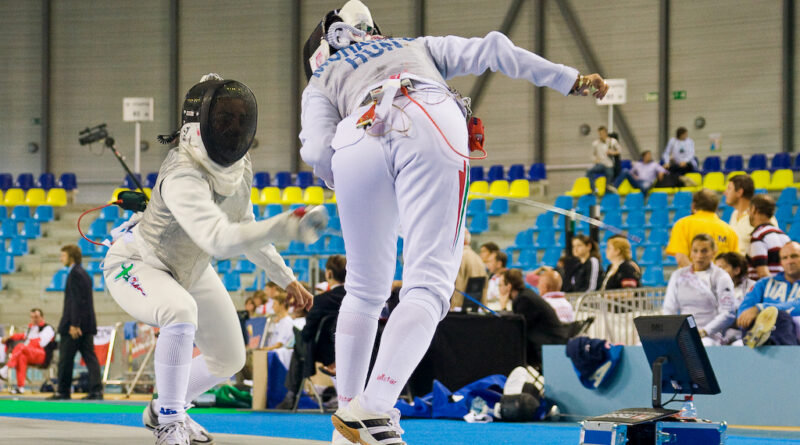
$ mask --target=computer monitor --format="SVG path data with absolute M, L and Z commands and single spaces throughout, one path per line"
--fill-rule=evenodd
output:
M 661 392 L 684 394 L 717 394 L 721 391 L 702 342 L 693 315 L 659 315 L 657 316 L 641 316 L 633 319 L 645 352 L 653 371 L 653 382 L 651 393 L 654 408 L 661 408 Z
M 473 277 L 468 279 L 464 293 L 475 300 L 475 301 L 465 297 L 462 304 L 462 312 L 477 312 L 480 306 L 476 301 L 482 301 L 483 292 L 486 282 L 486 277 Z

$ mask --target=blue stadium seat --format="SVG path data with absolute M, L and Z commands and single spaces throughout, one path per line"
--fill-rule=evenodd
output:
M 67 191 L 73 190 L 77 188 L 76 174 L 67 172 L 60 175 L 59 182 L 59 186 Z
M 673 221 L 676 222 L 680 219 L 681 219 L 692 214 L 691 211 L 691 207 L 679 207 L 681 208 L 676 208 L 673 217 Z
M 563 209 L 568 210 L 573 208 L 573 200 L 571 196 L 561 195 L 556 198 L 554 206 Z
M 126 175 L 123 180 L 122 185 L 122 187 L 127 188 L 133 190 L 137 189 L 138 187 L 134 181 L 132 179 L 130 175 Z M 142 182 L 142 178 L 140 173 L 136 173 L 134 174 L 136 178 L 140 183 Z
M 800 223 L 793 223 L 787 233 L 791 240 L 795 241 L 800 242 Z
M 505 174 L 503 165 L 493 165 L 489 168 L 487 180 L 490 183 L 497 180 L 501 180 L 505 179 Z
M 27 239 L 20 237 L 16 237 L 10 239 L 9 245 L 5 252 L 11 255 L 18 256 L 24 255 L 28 253 L 28 246 Z
M 471 199 L 468 203 L 466 211 L 466 216 L 474 216 L 478 214 L 484 214 L 487 212 L 486 207 L 486 200 L 477 198 L 475 199 Z
M 566 224 L 566 218 L 564 215 L 556 214 L 555 223 L 553 227 L 558 230 L 562 230 L 565 228 Z
M 578 200 L 576 207 L 577 211 L 582 214 L 587 216 L 591 216 L 591 207 L 597 205 L 596 199 L 594 195 L 582 195 Z
M 644 273 L 642 277 L 642 286 L 647 287 L 663 287 L 667 285 L 667 283 L 664 279 L 664 273 L 662 268 L 654 265 L 651 265 L 645 269 Z
M 37 184 L 39 188 L 46 190 L 50 190 L 56 186 L 55 180 L 55 176 L 51 173 L 42 173 L 39 177 Z
M 731 155 L 726 158 L 725 163 L 723 170 L 724 173 L 727 174 L 734 171 L 740 171 L 744 170 L 744 166 L 743 157 L 740 155 Z
M 216 268 L 217 272 L 222 274 L 229 273 L 231 270 L 231 261 L 228 259 L 223 259 L 225 260 L 221 260 L 217 261 Z
M 557 263 L 561 256 L 563 251 L 562 248 L 556 247 L 548 247 L 545 251 L 542 259 L 541 264 L 546 265 L 553 267 L 556 267 Z
M 485 179 L 484 168 L 483 166 L 471 166 L 470 169 L 470 182 L 480 181 L 484 181 Z
M 146 175 L 145 187 L 150 188 L 154 188 L 157 180 L 158 174 L 158 172 L 151 172 Z
M 558 234 L 554 246 L 563 249 L 566 245 L 566 234 L 564 230 L 557 232 Z
M 92 222 L 86 235 L 96 241 L 106 237 L 108 234 L 107 220 L 102 219 L 98 219 Z
M 628 229 L 629 241 L 632 246 L 636 246 L 644 244 L 646 242 L 646 238 L 645 231 L 644 227 L 632 227 Z M 640 240 L 637 241 L 633 238 L 636 237 Z
M 13 175 L 12 175 L 8 173 L 3 173 L 1 174 L 0 175 L 0 190 L 6 191 L 14 186 L 13 179 Z
M 328 253 L 334 254 L 338 254 L 342 255 L 345 254 L 345 246 L 344 242 L 343 237 L 339 236 L 332 236 L 329 243 L 328 249 Z
M 531 166 L 528 172 L 528 179 L 531 181 L 538 181 L 547 179 L 546 169 L 546 165 L 543 163 L 535 163 L 531 165 Z
M 10 217 L 12 220 L 21 221 L 32 219 L 31 214 L 31 210 L 29 206 L 24 205 L 20 205 L 13 208 Z
M 533 247 L 533 239 L 534 233 L 533 229 L 527 229 L 518 233 L 515 238 L 515 246 L 520 248 L 527 247 Z
M 65 267 L 57 271 L 51 279 L 50 283 L 46 289 L 48 291 L 64 291 L 65 289 L 67 277 L 69 269 Z
M 488 212 L 488 216 L 501 216 L 507 214 L 509 211 L 509 204 L 507 199 L 501 198 L 495 198 L 491 203 Z
M 8 239 L 16 237 L 19 235 L 18 229 L 18 225 L 17 221 L 9 219 L 5 219 L 0 224 L 0 239 Z
M 793 210 L 791 205 L 783 205 L 777 207 L 775 214 L 775 218 L 777 219 L 779 226 L 782 230 L 786 231 L 789 223 L 793 221 L 794 217 Z
M 668 209 L 668 194 L 661 192 L 654 192 L 649 195 L 645 209 L 647 210 L 662 209 Z
M 553 213 L 547 212 L 538 215 L 535 223 L 534 230 L 537 231 L 544 229 L 548 229 L 553 227 Z
M 510 182 L 519 179 L 525 179 L 525 169 L 524 165 L 520 164 L 512 164 L 509 168 L 507 175 L 507 180 Z
M 231 292 L 234 291 L 239 291 L 241 288 L 241 278 L 239 274 L 234 272 L 230 272 L 232 273 L 227 273 L 223 275 L 223 282 L 227 291 Z
M 719 156 L 710 156 L 705 158 L 703 162 L 702 169 L 702 173 L 705 174 L 711 172 L 717 172 L 721 171 L 721 160 Z
M 643 210 L 639 210 L 637 211 L 631 211 L 629 212 L 625 221 L 624 227 L 630 228 L 639 227 L 645 227 L 645 214 Z
M 668 244 L 669 238 L 669 229 L 665 226 L 651 229 L 650 233 L 645 242 L 644 245 L 652 245 L 664 247 Z
M 791 169 L 791 161 L 792 161 L 790 153 L 780 152 L 782 153 L 776 153 L 772 159 L 770 169 L 773 172 L 780 169 Z
M 474 234 L 478 234 L 486 232 L 488 229 L 488 214 L 478 214 L 473 216 L 468 226 L 469 231 Z
M 291 173 L 286 171 L 283 171 L 276 173 L 275 177 L 276 181 L 276 186 L 280 188 L 285 188 L 291 185 Z
M 253 182 L 252 186 L 260 189 L 271 185 L 271 180 L 269 172 L 261 171 L 254 174 Z
M 314 185 L 313 173 L 309 171 L 301 171 L 297 173 L 296 185 L 304 189 L 310 186 Z
M 793 188 L 785 188 L 781 193 L 776 203 L 778 207 L 785 206 L 792 206 L 797 204 L 797 189 L 792 187 Z
M 329 217 L 333 217 L 338 216 L 338 211 L 336 203 L 324 203 L 323 206 L 327 209 Z
M 308 281 L 309 273 L 309 261 L 306 257 L 301 259 L 296 259 L 291 266 L 292 270 L 297 276 L 299 281 Z
M 659 227 L 669 227 L 669 209 L 666 207 L 659 208 L 653 209 L 647 222 L 646 227 L 652 228 Z
M 329 217 L 327 228 L 336 231 L 341 231 L 341 222 L 339 216 Z
M 616 211 L 620 209 L 620 198 L 618 194 L 608 193 L 603 196 L 600 203 L 601 211 L 604 212 L 612 211 Z
M 41 237 L 41 227 L 39 222 L 32 220 L 28 220 L 24 222 L 22 230 L 19 235 L 27 239 L 33 239 Z
M 102 266 L 102 261 L 90 261 L 86 263 L 86 266 L 85 270 L 90 274 L 101 274 L 103 273 Z
M 283 208 L 281 204 L 269 204 L 265 206 L 265 208 L 262 217 L 263 219 L 267 219 L 277 215 L 283 212 Z
M 554 245 L 555 233 L 555 229 L 549 228 L 551 229 L 543 229 L 539 230 L 538 234 L 534 243 L 534 247 L 541 248 L 548 248 Z
M 246 289 L 246 291 L 253 292 L 264 288 L 266 280 L 266 276 L 264 271 L 259 272 L 261 273 L 256 274 L 252 283 Z
M 93 283 L 93 291 L 97 292 L 101 292 L 105 291 L 105 284 L 103 275 L 92 275 Z
M 523 249 L 520 253 L 519 262 L 522 269 L 533 269 L 537 267 L 537 257 L 535 249 Z
M 622 209 L 625 211 L 639 210 L 644 208 L 644 195 L 641 193 L 632 193 L 627 195 L 623 204 Z
M 726 222 L 730 221 L 731 216 L 734 210 L 732 207 L 728 206 L 720 206 L 721 214 L 721 219 Z
M 4 252 L 0 251 L 0 274 L 9 274 L 15 272 L 14 255 L 9 255 Z
M 22 173 L 17 176 L 16 186 L 26 191 L 34 187 L 35 186 L 34 177 L 32 173 Z
M 757 170 L 767 170 L 767 158 L 765 154 L 753 154 L 749 159 L 748 164 L 747 171 L 750 172 Z
M 256 204 L 252 203 L 252 211 L 255 219 L 257 220 L 261 220 L 263 219 L 260 207 L 258 204 Z
M 632 170 L 632 160 L 628 159 L 624 159 L 626 160 L 622 160 L 620 164 L 621 168 L 622 169 Z
M 650 245 L 646 246 L 644 252 L 639 260 L 639 264 L 645 266 L 656 265 L 660 266 L 663 261 L 663 247 L 658 245 Z
M 7 219 L 8 217 L 7 207 L 0 205 L 0 221 L 3 220 Z
M 792 170 L 796 171 L 800 171 L 800 153 L 798 153 L 794 158 L 792 166 Z
M 671 209 L 677 209 L 686 207 L 690 209 L 693 197 L 692 192 L 686 191 L 679 191 L 673 196 L 673 200 L 670 206 Z
M 616 211 L 611 211 L 606 213 L 603 218 L 604 223 L 618 228 L 622 228 L 622 213 L 618 210 L 614 210 Z
M 255 272 L 256 268 L 255 264 L 248 260 L 241 257 L 237 262 L 236 266 L 234 270 L 239 273 L 250 273 Z
M 101 245 L 96 245 L 91 243 L 82 237 L 78 241 L 77 245 L 81 250 L 83 257 L 104 257 L 108 247 Z
M 100 215 L 99 219 L 107 221 L 113 221 L 117 219 L 121 216 L 120 208 L 116 205 L 112 205 L 102 209 Z
M 288 254 L 286 255 L 297 254 L 301 254 L 306 253 L 307 249 L 306 245 L 300 241 L 294 240 L 289 242 L 289 244 L 286 250 L 283 251 L 282 254 Z

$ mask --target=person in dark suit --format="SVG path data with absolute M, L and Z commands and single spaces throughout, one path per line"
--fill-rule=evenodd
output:
M 55 400 L 70 399 L 71 387 L 75 353 L 80 352 L 89 372 L 90 393 L 83 399 L 96 400 L 103 400 L 100 367 L 94 350 L 93 337 L 97 333 L 92 291 L 93 287 L 92 280 L 86 271 L 81 266 L 82 255 L 78 245 L 64 245 L 61 249 L 61 263 L 70 268 L 66 283 L 64 305 L 62 316 L 58 329 L 61 339 L 59 351 L 58 380 L 57 392 L 50 398 Z

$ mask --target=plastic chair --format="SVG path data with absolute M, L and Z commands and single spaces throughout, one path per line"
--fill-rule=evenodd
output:
M 256 204 L 265 204 L 262 202 L 260 189 L 256 188 L 257 187 L 252 187 L 251 190 L 250 199 L 251 203 Z
M 150 188 L 154 188 L 156 184 L 158 176 L 158 172 L 151 172 L 146 175 L 145 180 L 144 186 Z
M 622 227 L 622 213 L 618 210 L 607 212 L 603 218 L 604 223 L 618 228 Z
M 633 250 L 635 251 L 635 246 L 641 245 L 645 243 L 646 241 L 645 229 L 642 227 L 632 227 L 627 230 L 629 237 L 628 236 L 629 241 L 634 248 Z M 638 238 L 640 240 L 638 241 L 635 240 L 634 237 Z M 634 253 L 634 257 L 636 256 Z
M 51 173 L 42 173 L 39 177 L 37 183 L 38 187 L 43 189 L 48 190 L 55 187 L 55 176 Z
M 733 171 L 739 171 L 744 170 L 744 166 L 743 157 L 740 155 L 729 155 L 726 159 L 723 171 L 726 174 Z
M 488 229 L 488 214 L 479 214 L 472 217 L 470 222 L 468 226 L 469 231 L 474 234 L 478 234 L 486 232 Z
M 545 250 L 541 263 L 548 266 L 555 267 L 557 263 L 561 256 L 563 250 L 558 247 L 550 247 Z
M 469 190 L 469 194 L 476 193 L 485 194 L 489 194 L 489 183 L 486 181 L 475 181 L 470 183 Z M 479 198 L 485 198 L 482 196 L 476 196 Z
M 67 200 L 66 189 L 62 188 L 53 188 L 47 192 L 46 204 L 50 205 L 54 207 L 61 207 L 66 206 Z
M 333 217 L 338 215 L 338 211 L 337 207 L 335 203 L 324 203 L 323 205 L 328 211 L 328 213 L 329 217 Z
M 509 204 L 507 199 L 501 198 L 497 198 L 499 199 L 494 199 L 491 203 L 489 207 L 488 214 L 490 216 L 501 216 L 509 213 Z
M 296 240 L 292 240 L 289 244 L 286 250 L 283 251 L 282 254 L 291 255 L 296 255 L 303 254 L 307 252 L 307 246 L 303 243 Z
M 27 239 L 33 239 L 41 237 L 41 227 L 39 222 L 32 220 L 26 220 L 23 225 L 23 228 L 19 235 Z
M 8 173 L 1 173 L 0 176 L 0 190 L 4 191 L 10 189 L 14 187 L 13 175 L 12 175 Z
M 0 251 L 0 274 L 9 274 L 15 272 L 14 256 L 5 254 L 4 252 Z
M 721 171 L 721 161 L 720 157 L 716 156 L 710 156 L 705 158 L 703 162 L 702 169 L 701 169 L 704 174 L 712 172 L 716 172 Z
M 560 195 L 555 199 L 554 207 L 560 208 L 562 209 L 569 210 L 573 208 L 573 198 L 570 196 Z
M 60 175 L 59 182 L 59 187 L 69 191 L 73 190 L 77 188 L 76 174 L 67 172 Z
M 530 196 L 530 182 L 526 179 L 518 179 L 511 182 L 509 192 L 509 196 L 513 198 L 526 198 Z
M 776 203 L 779 208 L 782 206 L 794 206 L 797 202 L 797 189 L 792 187 L 783 189 Z M 774 181 L 774 175 L 773 178 Z
M 324 192 L 322 187 L 316 186 L 308 186 L 303 193 L 303 203 L 309 205 L 320 205 L 324 203 Z
M 478 214 L 485 214 L 487 211 L 486 200 L 481 198 L 477 198 L 469 201 L 467 205 L 466 214 L 468 216 L 474 216 Z
M 272 187 L 266 187 L 262 189 L 260 195 L 259 204 L 281 204 L 282 202 L 281 192 L 279 188 L 270 186 Z
M 101 211 L 99 219 L 110 221 L 114 221 L 119 218 L 120 218 L 121 214 L 119 206 L 112 206 L 114 205 L 103 208 Z
M 770 184 L 770 175 L 769 171 L 765 170 L 754 170 L 750 175 L 753 181 L 754 185 L 756 189 L 767 189 Z
M 533 246 L 537 248 L 546 248 L 550 247 L 554 245 L 555 235 L 555 228 L 543 228 L 539 230 L 535 240 Z
M 16 221 L 25 221 L 31 219 L 31 210 L 29 206 L 25 205 L 14 207 L 9 218 Z
M 507 180 L 510 182 L 521 179 L 525 179 L 525 169 L 524 165 L 520 164 L 512 164 L 509 168 L 507 175 Z
M 102 265 L 102 261 L 89 261 L 86 266 L 85 270 L 90 274 L 102 274 L 103 272 Z
M 19 256 L 24 255 L 28 253 L 28 247 L 27 238 L 17 237 L 15 238 L 11 238 L 8 248 L 6 250 L 7 253 L 15 256 Z
M 531 166 L 528 172 L 528 179 L 531 181 L 538 181 L 547 179 L 546 169 L 546 165 L 543 163 L 535 163 L 531 165 Z
M 767 156 L 764 154 L 753 154 L 749 159 L 747 169 L 748 172 L 759 170 L 767 170 Z
M 248 260 L 240 258 L 237 262 L 236 266 L 234 270 L 239 273 L 251 273 L 255 272 L 256 268 L 255 264 Z
M 34 187 L 35 185 L 34 181 L 34 177 L 32 173 L 22 173 L 17 176 L 16 186 L 26 191 Z
M 601 197 L 605 195 L 606 194 L 607 182 L 607 178 L 604 176 L 600 176 L 595 179 L 594 184 L 594 190 L 596 191 L 597 195 Z
M 793 209 L 791 205 L 779 205 L 777 208 L 774 216 L 778 222 L 779 226 L 784 232 L 787 230 L 788 226 L 794 219 Z
M 498 180 L 503 180 L 505 176 L 504 169 L 503 165 L 492 165 L 489 169 L 487 177 L 488 182 L 492 182 Z
M 625 211 L 631 211 L 642 210 L 644 207 L 644 195 L 641 193 L 634 193 L 627 195 L 623 204 L 622 209 Z
M 19 236 L 18 227 L 17 221 L 9 219 L 0 221 L 0 239 L 8 239 L 13 238 Z
M 625 221 L 624 227 L 632 228 L 635 227 L 645 227 L 645 214 L 643 210 L 635 210 L 629 212 Z
M 291 186 L 291 173 L 286 171 L 282 171 L 275 174 L 276 186 L 282 189 Z
M 7 206 L 16 206 L 24 204 L 25 200 L 25 192 L 20 188 L 9 188 L 5 193 L 4 200 L 3 204 Z
M 262 218 L 267 219 L 277 215 L 283 212 L 283 208 L 281 204 L 267 204 L 264 210 Z
M 647 210 L 664 209 L 668 209 L 668 195 L 665 193 L 654 192 L 649 195 L 645 209 Z
M 483 166 L 471 166 L 470 169 L 470 181 L 473 182 L 478 181 L 482 181 L 485 179 L 484 168 Z
M 792 223 L 791 227 L 787 233 L 791 240 L 795 241 L 800 242 L 800 223 Z
M 301 171 L 297 173 L 296 182 L 296 186 L 304 189 L 313 185 L 314 182 L 313 173 L 309 171 Z
M 583 215 L 590 216 L 591 211 L 591 207 L 596 205 L 597 203 L 596 199 L 594 195 L 584 195 L 579 198 L 576 206 L 576 210 Z
M 489 194 L 498 197 L 505 197 L 509 196 L 509 185 L 508 181 L 502 180 L 496 180 L 490 183 Z
M 286 205 L 299 204 L 303 204 L 303 192 L 301 188 L 294 186 L 289 186 L 284 189 L 282 195 L 282 204 Z
M 740 170 L 736 170 L 738 171 L 733 171 L 728 173 L 726 176 L 726 183 L 729 182 L 730 182 L 731 178 L 732 178 L 739 175 L 747 175 L 747 172 Z
M 224 284 L 227 291 L 232 292 L 238 291 L 242 288 L 241 282 L 241 278 L 239 274 L 234 272 L 230 272 L 232 273 L 227 273 L 222 276 L 222 280 Z
M 665 227 L 669 226 L 669 209 L 665 206 L 666 207 L 653 209 L 648 220 L 646 227 L 652 228 L 659 227 Z
M 798 153 L 794 158 L 792 166 L 792 170 L 796 171 L 800 171 L 800 153 Z
M 584 177 L 578 177 L 574 182 L 571 190 L 568 191 L 564 194 L 572 197 L 576 197 L 585 195 L 593 193 L 589 179 L 590 178 Z
M 518 233 L 515 238 L 515 247 L 533 247 L 534 229 L 527 229 Z
M 37 207 L 32 218 L 36 221 L 41 222 L 49 222 L 54 220 L 54 211 L 52 206 L 48 205 L 42 205 Z
M 104 238 L 108 235 L 107 221 L 102 219 L 97 219 L 92 222 L 87 232 L 87 236 L 97 241 Z
M 534 231 L 538 231 L 544 229 L 548 229 L 553 228 L 553 214 L 549 212 L 543 213 L 538 215 L 535 222 Z
M 783 169 L 791 169 L 791 155 L 788 153 L 783 152 L 777 153 L 773 156 L 770 166 L 770 170 L 775 171 Z
M 66 282 L 69 270 L 68 268 L 64 268 L 57 270 L 50 282 L 46 290 L 52 292 L 59 291 L 64 291 L 66 286 Z
M 261 171 L 254 174 L 253 182 L 252 186 L 260 189 L 271 185 L 271 180 L 269 172 Z
M 0 221 L 1 221 L 8 218 L 8 214 L 7 207 L 0 205 Z M 2 191 L 0 191 L 0 202 L 2 202 Z
M 708 174 L 703 177 L 702 187 L 712 190 L 721 192 L 725 190 L 727 185 L 726 184 L 724 175 L 720 172 L 713 172 Z
M 690 207 L 693 199 L 693 196 L 691 192 L 683 191 L 678 191 L 673 197 L 672 203 L 669 207 L 672 209 L 676 209 L 686 207 Z
M 667 245 L 669 241 L 669 231 L 667 227 L 655 227 L 651 229 L 649 236 L 647 236 L 644 245 L 655 245 L 663 247 Z
M 662 251 L 663 247 L 659 245 L 650 245 L 646 246 L 644 252 L 639 260 L 639 264 L 644 266 L 655 265 L 662 265 L 663 256 Z
M 600 202 L 601 212 L 603 212 L 619 210 L 621 205 L 620 202 L 620 197 L 616 194 L 611 193 L 603 196 Z
M 724 221 L 726 222 L 730 221 L 730 219 L 734 210 L 732 207 L 728 206 L 720 206 L 721 214 L 720 218 Z
M 773 191 L 782 190 L 797 190 L 792 187 L 794 187 L 793 174 L 792 170 L 786 169 L 781 169 L 775 171 L 766 189 Z
M 620 165 L 621 169 L 626 169 L 631 170 L 632 168 L 632 160 L 628 159 L 623 159 L 625 160 L 621 160 Z
M 661 267 L 651 265 L 645 269 L 642 278 L 642 285 L 645 287 L 663 287 L 667 284 L 664 278 L 664 273 Z
M 327 228 L 336 231 L 341 231 L 341 222 L 339 217 L 335 216 L 329 218 Z

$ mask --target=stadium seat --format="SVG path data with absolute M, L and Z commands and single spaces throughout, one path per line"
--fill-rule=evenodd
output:
M 296 186 L 304 189 L 313 185 L 314 181 L 313 173 L 309 171 L 301 171 L 297 173 L 296 182 Z
M 627 195 L 623 204 L 622 209 L 626 211 L 640 210 L 644 208 L 644 195 L 641 193 L 633 193 L 628 195 Z
M 669 210 L 665 205 L 665 207 L 653 209 L 651 212 L 647 222 L 646 227 L 650 228 L 663 227 L 667 227 L 670 225 L 669 216 Z
M 710 156 L 705 158 L 703 162 L 702 169 L 701 169 L 703 174 L 721 171 L 721 159 L 717 156 Z
M 743 159 L 741 155 L 731 155 L 726 158 L 724 167 L 723 172 L 727 174 L 733 171 L 739 171 L 744 170 L 744 164 Z
M 35 186 L 34 177 L 32 173 L 22 173 L 17 176 L 16 186 L 26 191 L 34 187 Z
M 690 172 L 683 175 L 697 185 L 693 186 L 688 185 L 683 187 L 679 187 L 677 191 L 694 192 L 700 190 L 702 187 L 703 177 L 700 173 L 694 172 Z
M 526 179 L 518 179 L 511 182 L 509 193 L 509 197 L 516 198 L 526 198 L 530 196 L 530 182 Z
M 645 227 L 645 212 L 642 210 L 633 210 L 629 211 L 627 217 L 625 221 L 624 227 L 628 228 L 639 227 Z
M 800 171 L 800 153 L 794 157 L 794 158 L 792 166 L 792 170 L 796 171 Z
M 505 177 L 504 167 L 501 165 L 492 165 L 489 169 L 487 176 L 487 181 L 491 183 L 492 182 L 498 180 L 503 180 Z
M 55 176 L 51 173 L 42 173 L 39 177 L 37 182 L 37 186 L 45 190 L 48 190 L 55 187 Z
M 0 221 L 0 239 L 8 239 L 13 238 L 19 236 L 18 227 L 17 221 L 9 219 Z M 2 246 L 1 242 L 0 246 Z
M 598 176 L 594 181 L 594 189 L 597 195 L 601 197 L 606 194 L 607 184 L 607 178 L 604 176 Z
M 770 181 L 766 188 L 771 191 L 786 190 L 796 190 L 794 188 L 793 171 L 788 169 L 779 169 L 774 172 Z
M 677 209 L 685 207 L 690 207 L 692 202 L 693 196 L 691 192 L 685 191 L 678 191 L 673 197 L 672 203 L 669 207 L 672 209 Z
M 554 207 L 560 208 L 562 209 L 569 210 L 573 208 L 573 198 L 569 196 L 561 195 L 555 199 Z
M 491 182 L 489 189 L 489 194 L 498 197 L 507 197 L 509 194 L 509 185 L 508 181 L 500 179 L 502 180 L 496 180 Z
M 632 246 L 637 246 L 645 243 L 646 239 L 645 231 L 644 227 L 632 227 L 627 230 L 629 240 Z
M 119 194 L 124 191 L 128 191 L 131 189 L 127 188 L 116 188 L 112 193 L 111 197 L 109 202 L 114 202 L 118 200 L 119 198 Z
M 59 182 L 59 187 L 65 190 L 69 191 L 77 189 L 77 184 L 76 175 L 73 173 L 64 173 L 60 175 Z
M 469 231 L 474 234 L 478 234 L 486 232 L 488 229 L 488 214 L 479 214 L 472 217 L 470 222 L 468 226 Z
M 791 240 L 795 241 L 800 242 L 800 223 L 792 223 L 791 227 L 787 233 Z
M 151 188 L 151 189 L 155 187 L 158 175 L 158 172 L 151 172 L 146 175 L 146 179 L 144 183 L 145 187 Z
M 14 184 L 13 183 L 13 177 L 11 174 L 7 173 L 4 173 L 0 174 L 0 190 L 4 191 L 13 188 Z
M 307 247 L 304 243 L 294 240 L 289 243 L 287 249 L 280 253 L 287 255 L 296 255 L 303 254 L 307 252 Z
M 525 179 L 525 169 L 524 165 L 520 164 L 512 164 L 509 168 L 506 179 L 510 182 L 521 179 Z
M 620 209 L 620 198 L 618 194 L 609 193 L 603 196 L 600 202 L 601 212 L 604 212 L 618 210 Z
M 341 222 L 339 217 L 337 216 L 332 216 L 334 217 L 329 217 L 327 228 L 336 231 L 341 231 Z
M 7 253 L 15 256 L 19 256 L 24 255 L 28 253 L 28 244 L 26 238 L 19 237 L 11 238 L 8 246 L 6 250 Z
M 224 284 L 227 291 L 232 292 L 239 291 L 241 288 L 241 279 L 240 274 L 234 272 L 222 274 L 222 280 Z
M 262 219 L 267 219 L 277 215 L 283 212 L 283 206 L 280 204 L 269 204 L 265 206 L 262 216 Z
M 98 241 L 104 238 L 108 235 L 107 221 L 102 219 L 97 219 L 92 222 L 86 234 L 89 237 L 97 241 Z
M 544 229 L 548 229 L 553 228 L 553 213 L 547 212 L 538 215 L 535 222 L 534 230 L 537 231 Z
M 770 184 L 770 175 L 769 171 L 761 169 L 762 170 L 756 170 L 751 172 L 750 177 L 752 178 L 754 185 L 756 189 L 767 189 Z
M 337 207 L 335 203 L 324 203 L 323 205 L 328 211 L 328 213 L 329 217 L 333 217 L 338 215 L 338 212 Z
M 518 233 L 515 238 L 515 247 L 533 247 L 534 229 L 527 229 Z
M 647 236 L 644 245 L 655 245 L 659 246 L 664 247 L 668 244 L 669 238 L 669 230 L 667 226 L 661 227 L 653 227 L 650 231 L 649 236 Z
M 642 286 L 647 287 L 663 287 L 667 284 L 664 278 L 664 273 L 661 267 L 651 265 L 645 269 L 644 273 L 642 277 Z
M 778 207 L 785 206 L 792 206 L 797 204 L 797 189 L 793 187 L 783 189 L 776 203 Z
M 66 189 L 62 188 L 53 188 L 47 192 L 47 196 L 46 201 L 47 204 L 56 207 L 62 207 L 67 205 L 67 200 Z
M 770 171 L 775 171 L 783 169 L 791 169 L 791 155 L 788 153 L 783 152 L 777 153 L 773 156 L 770 166 Z
M 489 207 L 488 214 L 490 216 L 501 216 L 509 213 L 509 203 L 507 199 L 501 198 L 493 199 Z
M 27 239 L 33 239 L 41 237 L 41 227 L 39 222 L 32 220 L 26 220 L 23 225 L 22 231 L 20 233 L 21 236 Z
M 46 290 L 52 292 L 59 291 L 64 291 L 66 286 L 66 282 L 69 271 L 69 269 L 65 267 L 56 271 L 54 275 L 51 279 L 50 283 L 46 289 Z
M 778 222 L 780 228 L 785 232 L 786 232 L 789 225 L 794 219 L 793 209 L 791 205 L 779 205 L 777 208 L 774 216 Z
M 589 178 L 583 176 L 576 179 L 573 184 L 572 189 L 566 192 L 565 194 L 572 197 L 577 197 L 593 193 L 589 179 Z
M 102 265 L 102 261 L 91 261 L 87 262 L 85 270 L 90 274 L 102 274 L 103 272 Z
M 310 205 L 320 205 L 324 203 L 324 192 L 321 186 L 308 186 L 303 193 L 303 203 Z
M 665 209 L 669 208 L 668 203 L 668 195 L 665 193 L 653 192 L 649 194 L 647 199 L 647 203 L 645 207 L 646 210 Z
M 596 199 L 594 195 L 582 195 L 578 200 L 576 206 L 576 210 L 580 213 L 587 216 L 591 216 L 591 207 L 597 205 Z
M 20 188 L 12 188 L 5 191 L 4 201 L 3 205 L 10 206 L 16 206 L 24 204 L 25 200 L 25 192 Z
M 632 160 L 628 159 L 623 159 L 625 160 L 621 160 L 620 165 L 621 169 L 625 169 L 630 170 L 632 169 Z
M 547 265 L 552 267 L 556 267 L 557 263 L 560 258 L 563 250 L 559 247 L 548 247 L 545 251 L 541 262 L 543 265 Z
M 605 213 L 603 220 L 604 223 L 618 228 L 622 228 L 622 216 L 621 212 L 617 208 L 617 210 Z
M 528 179 L 531 181 L 539 181 L 547 179 L 546 169 L 546 165 L 543 163 L 535 163 L 531 165 L 531 166 L 528 172 Z
M 121 185 L 121 188 L 126 188 L 134 190 L 134 189 L 138 189 L 138 185 L 133 180 L 130 175 L 125 175 L 125 176 Z M 135 177 L 141 184 L 142 178 L 140 173 L 135 173 Z
M 29 206 L 25 205 L 19 205 L 21 206 L 14 207 L 10 215 L 10 219 L 18 221 L 23 221 L 31 219 L 31 210 Z
M 253 182 L 252 186 L 261 189 L 267 187 L 271 185 L 271 180 L 269 172 L 264 171 L 260 172 L 256 172 L 254 175 Z
M 8 208 L 2 205 L 0 205 L 0 221 L 1 221 L 8 218 Z M 2 191 L 0 191 L 0 202 L 2 202 Z
M 484 214 L 487 213 L 486 200 L 481 198 L 477 198 L 469 201 L 467 205 L 466 214 L 468 216 L 474 216 L 478 214 Z
M 620 185 L 617 189 L 618 189 L 617 194 L 621 196 L 625 196 L 629 194 L 636 193 L 642 193 L 639 189 L 634 188 L 626 178 Z
M 727 185 L 726 184 L 724 175 L 720 172 L 713 172 L 708 174 L 703 177 L 702 187 L 712 190 L 721 192 L 724 191 Z
M 767 170 L 767 156 L 764 154 L 752 154 L 748 161 L 747 171 L 752 172 L 758 170 Z
M 223 274 L 228 273 L 230 272 L 232 267 L 231 262 L 228 258 L 223 260 L 218 260 L 216 263 L 216 268 L 217 272 Z
M 255 187 L 251 187 L 251 195 L 250 197 L 251 203 L 256 204 L 263 204 L 263 202 L 261 202 L 261 196 L 260 189 L 259 189 Z
M 291 173 L 286 171 L 282 171 L 275 174 L 276 183 L 275 185 L 279 188 L 285 188 L 291 186 Z
M 662 265 L 663 256 L 662 254 L 663 246 L 657 245 L 649 245 L 645 247 L 644 252 L 639 260 L 639 264 L 644 266 L 657 265 Z
M 255 272 L 256 268 L 254 263 L 244 258 L 240 258 L 237 262 L 236 266 L 234 270 L 239 273 L 251 273 Z
M 104 292 L 105 290 L 105 284 L 104 277 L 101 275 L 92 275 L 93 285 L 93 291 L 96 292 Z
M 469 190 L 470 194 L 476 193 L 481 194 L 489 194 L 489 183 L 486 181 L 475 181 L 470 183 Z M 472 198 L 486 198 L 483 196 L 476 196 Z
M 99 218 L 100 219 L 108 221 L 114 221 L 121 217 L 120 208 L 117 206 L 113 205 L 104 208 L 101 210 Z
M 250 286 L 246 287 L 246 291 L 252 292 L 263 289 L 265 285 L 266 279 L 266 275 L 264 271 L 260 271 L 262 272 L 256 274 L 253 281 Z
M 9 274 L 15 272 L 14 255 L 8 255 L 4 252 L 0 251 L 0 274 Z
M 733 207 L 727 206 L 720 206 L 719 209 L 721 212 L 720 218 L 724 221 L 726 222 L 730 221 L 731 216 L 734 210 Z
M 552 228 L 544 228 L 539 230 L 533 245 L 538 248 L 546 248 L 550 247 L 554 245 L 555 235 L 555 230 Z
M 484 167 L 482 166 L 471 166 L 470 169 L 470 182 L 480 181 L 484 181 L 485 180 Z
M 277 187 L 270 186 L 263 189 L 261 191 L 259 204 L 267 204 L 265 205 L 274 204 L 282 204 L 281 190 Z
M 49 222 L 54 220 L 54 211 L 52 206 L 48 205 L 42 205 L 37 207 L 32 218 L 36 221 L 41 222 Z
M 283 189 L 282 198 L 282 204 L 286 205 L 299 204 L 303 203 L 303 194 L 302 190 L 298 187 L 294 186 L 289 186 Z

